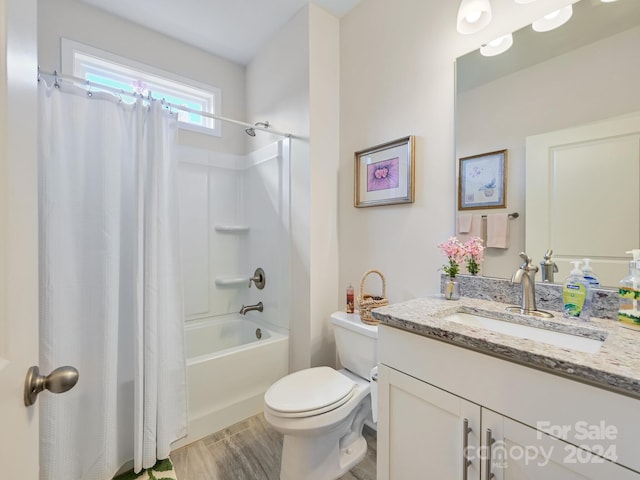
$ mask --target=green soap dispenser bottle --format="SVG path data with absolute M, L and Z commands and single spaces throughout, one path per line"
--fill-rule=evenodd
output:
M 618 320 L 624 323 L 635 327 L 640 328 L 640 313 L 638 310 L 638 301 L 640 298 L 640 248 L 625 252 L 633 255 L 633 260 L 629 262 L 629 275 L 622 279 L 619 284 L 619 305 Z
M 563 315 L 568 318 L 578 318 L 584 321 L 588 321 L 590 317 L 592 290 L 589 281 L 586 280 L 580 267 L 580 261 L 572 261 L 574 267 L 569 276 L 565 281 L 563 287 L 563 296 L 564 306 Z

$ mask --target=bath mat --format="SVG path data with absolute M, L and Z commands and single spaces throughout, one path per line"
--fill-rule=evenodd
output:
M 132 470 L 116 476 L 113 480 L 177 480 L 177 477 L 173 468 L 173 464 L 169 458 L 163 460 L 159 460 L 152 468 L 144 470 L 137 474 Z

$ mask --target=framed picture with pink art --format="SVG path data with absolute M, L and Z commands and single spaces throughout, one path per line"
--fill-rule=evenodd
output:
M 355 184 L 354 207 L 366 207 L 414 202 L 414 148 L 415 140 L 414 136 L 408 136 L 403 138 L 375 146 L 355 153 Z
M 458 172 L 458 210 L 465 210 L 499 208 L 506 208 L 507 149 L 472 156 L 460 158 Z

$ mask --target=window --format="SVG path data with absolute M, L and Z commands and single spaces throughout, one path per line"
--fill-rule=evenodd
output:
M 146 95 L 151 94 L 153 98 L 165 100 L 170 103 L 186 107 L 192 110 L 215 114 L 219 112 L 221 101 L 221 89 L 207 85 L 124 58 L 66 39 L 62 39 L 62 68 L 64 73 L 88 80 L 94 85 L 104 85 L 131 93 Z M 178 111 L 180 128 L 221 136 L 221 122 L 205 116 L 190 112 Z

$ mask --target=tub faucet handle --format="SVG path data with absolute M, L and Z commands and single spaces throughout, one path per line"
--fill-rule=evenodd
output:
M 254 275 L 254 276 L 249 279 L 249 289 L 251 286 L 252 282 L 255 283 L 255 284 L 258 289 L 262 289 L 265 287 L 266 281 L 266 275 L 263 269 L 259 267 L 255 270 Z

